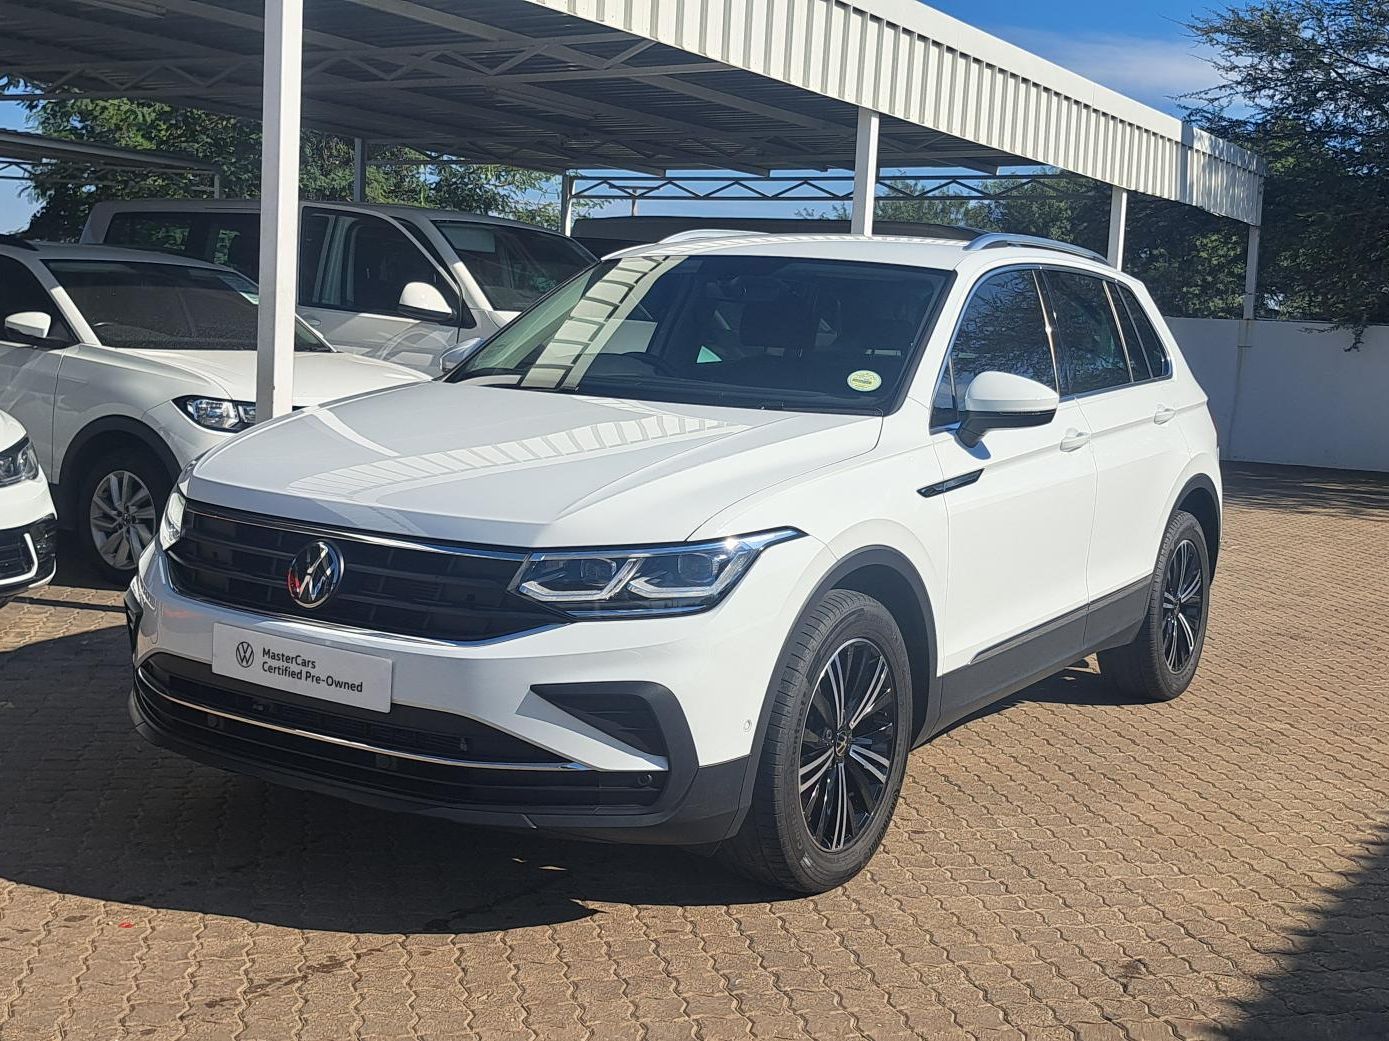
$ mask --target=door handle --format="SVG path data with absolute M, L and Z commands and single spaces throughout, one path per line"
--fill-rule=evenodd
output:
M 1080 431 L 1072 428 L 1067 430 L 1060 443 L 1060 449 L 1064 452 L 1069 452 L 1077 450 L 1085 446 L 1092 439 L 1089 431 Z
M 1170 421 L 1176 414 L 1176 409 L 1163 405 L 1158 408 L 1153 417 L 1154 423 L 1161 425 Z

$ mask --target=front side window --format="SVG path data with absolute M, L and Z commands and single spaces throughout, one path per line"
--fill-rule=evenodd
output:
M 118 348 L 164 350 L 255 350 L 257 340 L 257 291 L 254 283 L 235 273 L 181 265 L 124 261 L 52 260 L 46 266 L 66 291 L 103 345 Z M 295 349 L 299 351 L 329 351 L 328 347 L 302 323 L 296 322 Z
M 1132 376 L 1115 310 L 1103 279 L 1083 273 L 1048 269 L 1045 276 L 1056 317 L 1062 364 L 1063 393 L 1080 394 L 1128 384 Z
M 523 310 L 594 262 L 594 258 L 586 249 L 567 237 L 536 230 L 462 221 L 439 220 L 434 223 L 476 280 L 493 307 L 504 311 Z
M 414 319 L 400 308 L 401 291 L 411 282 L 422 282 L 435 286 L 457 312 L 458 295 L 451 281 L 434 265 L 416 243 L 388 221 L 373 216 L 358 214 L 332 214 L 310 210 L 304 216 L 301 247 L 300 301 L 302 305 Z
M 8 257 L 0 257 L 0 340 L 6 340 L 10 335 L 3 330 L 3 320 L 13 314 L 24 312 L 39 312 L 47 315 L 51 318 L 50 338 L 72 341 L 72 335 L 57 306 L 46 289 L 23 263 Z
M 479 381 L 517 389 L 751 408 L 866 413 L 887 411 L 911 370 L 950 274 L 916 267 L 803 258 L 712 255 L 631 257 L 602 263 L 569 282 L 490 340 L 447 378 L 450 382 Z
M 934 401 L 932 425 L 942 425 L 957 421 L 970 381 L 983 371 L 998 371 L 1023 376 L 1055 389 L 1058 381 L 1036 272 L 1020 268 L 987 276 L 976 287 L 963 312 Z

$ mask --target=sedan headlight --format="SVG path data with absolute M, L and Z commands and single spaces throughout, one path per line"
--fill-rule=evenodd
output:
M 572 551 L 542 551 L 528 555 L 511 587 L 520 595 L 555 608 L 570 616 L 590 618 L 682 614 L 708 609 L 724 599 L 766 547 L 801 536 L 801 532 L 788 528 L 707 542 L 664 546 Z
M 197 424 L 208 429 L 227 432 L 238 432 L 254 424 L 256 415 L 255 403 L 200 397 L 184 397 L 175 400 L 179 407 Z
M 17 484 L 24 481 L 38 479 L 41 472 L 36 454 L 30 441 L 26 437 L 7 450 L 0 452 L 0 487 Z

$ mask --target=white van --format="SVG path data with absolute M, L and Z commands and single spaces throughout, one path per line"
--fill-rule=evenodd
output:
M 462 342 L 491 335 L 544 294 L 594 262 L 594 257 L 573 239 L 532 225 L 486 216 L 404 206 L 318 202 L 302 204 L 298 307 L 300 315 L 335 347 L 437 374 L 443 354 Z M 157 250 L 227 265 L 256 280 L 259 251 L 258 200 L 123 200 L 98 203 L 90 213 L 81 242 Z

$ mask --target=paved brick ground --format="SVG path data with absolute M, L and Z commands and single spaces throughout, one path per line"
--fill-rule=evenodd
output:
M 675 851 L 602 847 L 474 832 L 420 819 L 386 815 L 221 774 L 142 745 L 123 713 L 127 678 L 117 596 L 68 573 L 56 587 L 0 610 L 0 1039 L 149 1039 L 622 1038 L 897 1038 L 1089 1041 L 1224 1037 L 1244 1041 L 1389 1039 L 1389 482 L 1304 471 L 1246 470 L 1232 476 L 1227 538 L 1205 662 L 1195 687 L 1176 704 L 1119 704 L 1093 672 L 1071 671 L 946 734 L 915 755 L 897 820 L 871 870 L 848 887 L 814 900 L 783 900 Z

